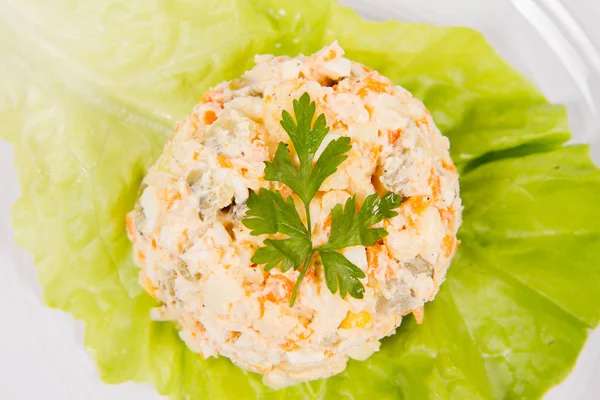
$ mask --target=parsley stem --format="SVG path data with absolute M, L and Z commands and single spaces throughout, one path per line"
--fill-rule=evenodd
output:
M 306 260 L 302 268 L 299 276 L 295 285 L 290 301 L 289 306 L 292 307 L 296 299 L 302 280 L 303 280 L 310 265 L 310 262 L 314 253 L 314 251 L 315 250 L 311 251 Z
M 310 211 L 309 207 L 309 203 L 304 203 L 305 210 L 307 221 L 307 227 L 308 235 L 308 239 L 311 240 L 312 236 L 312 227 Z

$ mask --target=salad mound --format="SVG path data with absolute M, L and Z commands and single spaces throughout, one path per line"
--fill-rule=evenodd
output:
M 127 219 L 128 234 L 134 245 L 135 262 L 141 267 L 140 280 L 146 291 L 163 305 L 152 310 L 152 319 L 177 321 L 181 329 L 179 334 L 189 347 L 203 358 L 223 355 L 245 369 L 263 374 L 266 385 L 279 388 L 304 381 L 331 376 L 344 370 L 349 358 L 364 360 L 379 349 L 381 338 L 393 334 L 406 314 L 413 313 L 420 323 L 423 318 L 423 304 L 436 296 L 457 246 L 456 234 L 461 220 L 462 207 L 458 191 L 458 175 L 448 152 L 449 141 L 441 135 L 425 105 L 369 67 L 345 59 L 341 48 L 336 42 L 307 57 L 255 56 L 257 65 L 237 79 L 219 84 L 205 93 L 191 115 L 175 127 L 175 133 L 142 182 L 141 197 Z M 341 239 L 334 207 L 350 201 L 353 209 L 371 201 L 368 196 L 396 193 L 398 212 L 392 212 L 372 222 L 378 228 L 364 231 L 359 235 L 378 234 L 369 243 L 350 239 L 339 251 L 318 253 L 304 275 L 301 267 L 268 269 L 263 264 L 270 264 L 287 240 L 272 241 L 277 235 L 251 231 L 258 221 L 242 223 L 259 204 L 270 192 L 287 198 L 299 221 L 306 226 L 308 213 L 312 218 L 309 238 L 316 248 Z M 314 100 L 314 107 L 330 127 L 316 146 L 314 171 L 330 160 L 344 137 L 348 143 L 346 156 L 317 189 L 306 213 L 303 208 L 296 176 L 288 186 L 270 178 L 270 170 L 281 163 L 281 141 L 291 146 L 289 135 L 319 119 L 303 112 L 311 105 L 301 94 Z M 342 293 L 353 269 L 362 279 L 354 281 L 358 288 L 345 297 Z M 295 117 L 290 128 L 281 120 L 282 110 L 289 110 L 294 98 Z M 253 255 L 265 240 L 274 246 L 261 249 L 272 253 L 263 261 Z M 316 140 L 317 128 L 305 134 L 308 144 Z M 273 224 L 277 214 L 266 212 L 264 224 Z M 341 273 L 339 291 L 329 272 Z M 297 148 L 291 158 L 304 158 Z
M 565 107 L 550 104 L 527 80 L 501 60 L 479 33 L 463 28 L 442 28 L 422 24 L 365 22 L 351 10 L 323 0 L 195 1 L 150 2 L 137 0 L 50 2 L 30 0 L 9 2 L 3 9 L 0 24 L 0 70 L 5 78 L 0 83 L 0 137 L 13 143 L 22 195 L 13 209 L 16 242 L 32 253 L 45 303 L 70 313 L 86 324 L 85 342 L 104 382 L 151 382 L 159 392 L 173 398 L 294 399 L 337 398 L 343 392 L 358 398 L 403 398 L 536 399 L 567 376 L 591 329 L 598 325 L 600 310 L 595 304 L 600 295 L 600 263 L 596 254 L 600 244 L 600 173 L 590 160 L 587 146 L 564 146 L 570 137 Z M 461 176 L 461 195 L 464 207 L 460 246 L 435 301 L 425 305 L 426 318 L 418 328 L 412 316 L 405 318 L 396 335 L 382 340 L 381 350 L 362 363 L 350 361 L 344 373 L 275 391 L 262 384 L 259 374 L 245 373 L 224 357 L 201 360 L 180 340 L 175 324 L 150 320 L 148 312 L 159 304 L 140 288 L 124 221 L 136 200 L 140 181 L 157 158 L 174 125 L 211 85 L 240 76 L 250 65 L 252 54 L 310 54 L 337 39 L 349 58 L 378 71 L 426 103 L 436 123 L 452 142 L 451 155 Z

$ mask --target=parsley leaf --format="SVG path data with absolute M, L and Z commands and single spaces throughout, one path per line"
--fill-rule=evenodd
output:
M 311 102 L 308 93 L 304 93 L 299 99 L 293 101 L 294 112 L 296 119 L 295 121 L 288 111 L 284 110 L 282 113 L 282 118 L 281 125 L 288 134 L 299 157 L 301 165 L 311 164 L 315 154 L 329 130 L 326 124 L 326 120 L 324 114 L 320 114 L 317 118 L 312 128 L 311 126 L 316 109 L 316 102 Z
M 299 236 L 281 240 L 276 240 L 268 239 L 264 241 L 265 246 L 258 249 L 253 256 L 251 262 L 258 264 L 266 264 L 263 270 L 268 271 L 279 265 L 280 271 L 285 272 L 291 268 L 298 269 L 306 259 L 312 250 L 312 243 L 307 237 Z
M 299 170 L 292 164 L 290 150 L 286 144 L 280 143 L 276 152 L 273 162 L 266 162 L 265 173 L 265 179 L 269 181 L 277 181 L 285 184 L 297 194 L 307 209 L 310 202 L 315 195 L 326 178 L 336 172 L 337 168 L 347 157 L 346 153 L 351 149 L 350 138 L 342 137 L 329 142 L 313 167 L 313 160 L 326 135 L 329 131 L 324 114 L 319 114 L 311 130 L 311 125 L 316 109 L 315 103 L 310 101 L 310 96 L 306 92 L 298 100 L 294 100 L 293 104 L 296 120 L 286 111 L 283 111 L 281 124 L 288 134 L 293 144 L 300 162 Z
M 344 299 L 348 292 L 353 298 L 363 298 L 364 288 L 359 279 L 366 277 L 363 271 L 355 265 L 339 252 L 333 251 L 320 250 L 319 252 L 324 268 L 326 284 L 331 293 L 335 293 L 339 287 L 340 296 Z
M 263 247 L 259 248 L 252 257 L 251 262 L 258 264 L 266 264 L 264 270 L 268 271 L 277 266 L 284 272 L 291 268 L 298 269 L 312 250 L 312 245 L 307 230 L 300 217 L 291 196 L 284 200 L 282 194 L 278 191 L 272 191 L 262 188 L 258 193 L 252 192 L 247 202 L 248 210 L 242 222 L 247 228 L 251 229 L 251 235 L 283 233 L 289 236 L 289 238 L 280 240 L 266 239 Z
M 399 214 L 392 210 L 400 206 L 402 199 L 399 195 L 392 193 L 388 193 L 380 198 L 375 194 L 369 195 L 365 200 L 357 215 L 356 214 L 356 196 L 351 196 L 343 207 L 338 203 L 332 210 L 331 215 L 332 219 L 331 232 L 328 242 L 321 248 L 325 250 L 335 250 L 356 245 L 371 246 L 377 243 L 378 240 L 388 235 L 384 228 L 369 228 L 387 218 L 391 218 Z
M 337 171 L 338 166 L 348 157 L 346 153 L 352 149 L 350 138 L 343 137 L 330 141 L 316 161 L 315 156 L 329 130 L 323 113 L 314 120 L 316 105 L 306 92 L 299 99 L 293 101 L 294 117 L 287 111 L 283 111 L 281 125 L 288 134 L 298 156 L 299 166 L 294 165 L 289 147 L 283 141 L 279 144 L 272 162 L 265 162 L 265 180 L 283 183 L 296 193 L 303 203 L 306 216 L 306 226 L 302 220 L 291 196 L 284 199 L 279 191 L 272 191 L 262 188 L 258 193 L 252 192 L 247 202 L 248 210 L 242 222 L 255 235 L 284 233 L 289 238 L 281 239 L 266 239 L 263 247 L 257 249 L 252 258 L 252 262 L 265 265 L 264 270 L 268 271 L 278 266 L 283 273 L 292 268 L 300 271 L 290 301 L 290 307 L 294 304 L 302 281 L 307 272 L 314 254 L 319 252 L 323 265 L 327 287 L 333 294 L 338 290 L 343 299 L 348 293 L 354 298 L 362 298 L 365 289 L 360 279 L 365 278 L 364 272 L 336 250 L 355 245 L 371 246 L 388 234 L 384 229 L 371 227 L 386 218 L 394 217 L 397 213 L 392 210 L 400 205 L 402 198 L 391 192 L 380 198 L 375 194 L 368 196 L 356 215 L 356 196 L 350 197 L 343 208 L 339 203 L 332 210 L 332 225 L 329 241 L 323 246 L 314 248 L 312 242 L 310 203 L 326 179 Z
M 246 214 L 247 217 L 257 217 L 255 218 L 245 218 L 241 221 L 247 228 L 251 229 L 251 235 L 274 234 L 279 232 L 292 236 L 308 236 L 308 233 L 299 215 L 291 196 L 285 200 L 279 191 L 272 191 L 262 188 L 259 193 L 251 192 L 250 196 L 246 203 L 249 209 Z

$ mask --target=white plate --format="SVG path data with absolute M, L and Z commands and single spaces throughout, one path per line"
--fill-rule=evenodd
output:
M 353 6 L 366 18 L 378 20 L 391 19 L 427 22 L 443 25 L 466 25 L 482 31 L 498 51 L 514 66 L 530 78 L 551 101 L 568 105 L 575 142 L 596 143 L 600 141 L 600 27 L 600 2 L 593 0 L 506 0 L 342 0 L 343 4 Z M 14 246 L 9 211 L 19 192 L 10 145 L 0 142 L 0 268 L 0 279 L 3 289 L 0 293 L 0 311 L 3 318 L 0 331 L 0 400 L 53 399 L 68 400 L 95 399 L 152 400 L 161 398 L 151 386 L 131 383 L 115 386 L 105 385 L 99 379 L 94 365 L 82 345 L 82 325 L 63 312 L 49 309 L 42 304 L 31 258 L 25 251 Z M 600 390 L 600 367 L 600 328 L 590 336 L 571 376 L 547 394 L 546 399 L 592 400 Z M 595 161 L 600 162 L 600 145 L 593 148 Z

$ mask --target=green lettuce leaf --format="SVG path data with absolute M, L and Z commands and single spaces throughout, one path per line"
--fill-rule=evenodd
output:
M 86 323 L 85 342 L 105 382 L 150 381 L 159 392 L 177 399 L 301 399 L 340 398 L 420 399 L 537 398 L 569 373 L 590 329 L 598 325 L 600 309 L 594 306 L 600 296 L 600 264 L 594 251 L 600 248 L 600 173 L 589 161 L 586 147 L 562 147 L 569 138 L 565 109 L 548 103 L 534 87 L 499 58 L 479 34 L 468 29 L 393 22 L 377 23 L 363 21 L 353 12 L 327 1 L 240 0 L 156 1 L 131 0 L 52 2 L 36 0 L 4 0 L 0 20 L 0 121 L 0 136 L 13 144 L 22 193 L 13 210 L 17 243 L 32 252 L 47 305 L 65 310 Z M 204 90 L 221 80 L 234 78 L 251 66 L 254 53 L 296 54 L 312 52 L 337 38 L 350 57 L 381 71 L 425 101 L 441 129 L 451 138 L 453 156 L 462 172 L 461 181 L 465 209 L 460 248 L 436 301 L 427 305 L 422 326 L 407 317 L 396 335 L 384 341 L 381 351 L 364 362 L 350 362 L 347 370 L 338 376 L 277 391 L 263 387 L 258 375 L 245 373 L 225 359 L 200 360 L 180 342 L 175 325 L 149 321 L 148 311 L 155 303 L 137 285 L 137 273 L 124 227 L 124 214 L 133 207 L 141 177 L 157 157 L 176 120 L 189 112 Z

